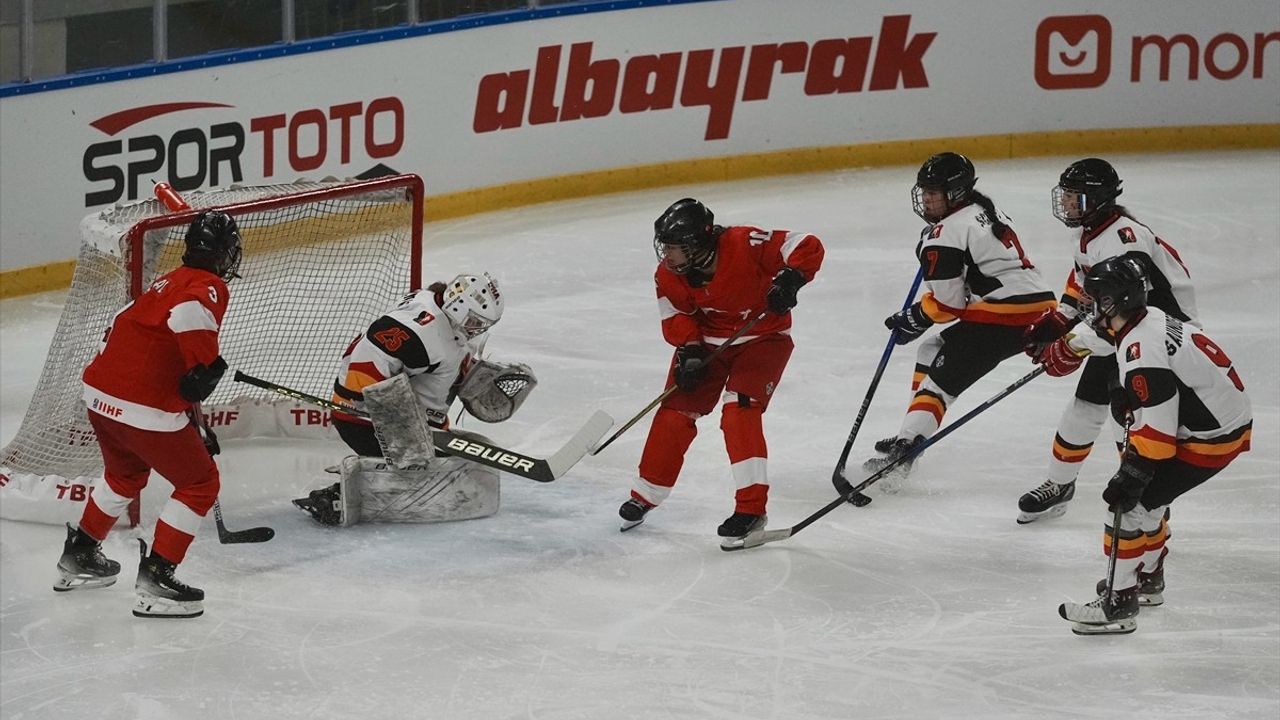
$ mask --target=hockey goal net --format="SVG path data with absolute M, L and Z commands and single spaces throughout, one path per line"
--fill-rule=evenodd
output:
M 235 217 L 242 237 L 243 255 L 240 277 L 229 282 L 231 298 L 220 335 L 220 350 L 232 368 L 328 398 L 341 352 L 353 336 L 410 290 L 420 288 L 424 184 L 416 174 L 354 182 L 328 182 L 233 188 L 185 195 L 190 210 L 169 213 L 157 199 L 125 205 L 86 217 L 81 224 L 82 243 L 72 283 L 30 406 L 14 439 L 0 453 L 0 517 L 45 522 L 77 520 L 92 481 L 102 473 L 102 459 L 82 399 L 81 376 L 115 313 L 139 294 L 157 277 L 180 265 L 186 228 L 201 209 L 218 208 Z M 229 371 L 204 406 L 222 438 L 281 434 L 290 409 L 280 407 L 280 397 L 234 381 Z M 137 523 L 136 506 L 129 519 Z

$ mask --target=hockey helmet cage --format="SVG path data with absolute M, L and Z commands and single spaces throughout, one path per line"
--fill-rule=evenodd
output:
M 210 210 L 198 214 L 188 228 L 185 237 L 185 250 L 182 260 L 183 264 L 209 271 L 227 280 L 237 277 L 242 255 L 241 240 L 236 222 L 229 214 L 217 210 Z
M 1122 193 L 1121 180 L 1112 166 L 1105 160 L 1098 158 L 1086 158 L 1073 163 L 1061 174 L 1058 185 L 1052 189 L 1052 208 L 1054 216 L 1066 226 L 1073 227 L 1092 224 L 1106 216 L 1114 206 L 1117 197 Z
M 1146 307 L 1148 296 L 1148 274 L 1141 261 L 1132 255 L 1122 255 L 1106 259 L 1092 266 L 1085 275 L 1083 289 L 1092 301 L 1094 309 L 1094 324 L 1096 328 L 1105 328 L 1108 320 L 1121 313 L 1128 314 Z
M 970 160 L 963 155 L 950 151 L 934 155 L 924 162 L 917 173 L 917 180 L 912 190 L 913 209 L 917 215 L 928 222 L 936 222 L 960 207 L 968 203 L 977 180 L 975 168 Z M 940 215 L 926 212 L 923 195 L 926 190 L 944 192 L 946 199 L 946 212 Z
M 654 246 L 657 257 L 668 269 L 677 274 L 687 274 L 690 270 L 703 269 L 709 266 L 716 250 L 716 233 L 713 212 L 702 203 L 692 198 L 684 198 L 672 204 L 654 222 Z
M 486 332 L 501 319 L 504 308 L 504 301 L 496 280 L 486 272 L 479 276 L 464 274 L 457 275 L 447 286 L 442 294 L 442 309 L 455 329 L 468 339 L 472 339 Z

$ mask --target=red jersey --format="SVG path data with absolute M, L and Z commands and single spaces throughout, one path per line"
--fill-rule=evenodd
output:
M 83 372 L 84 398 L 89 410 L 130 426 L 151 431 L 176 431 L 189 424 L 185 411 L 192 405 L 178 394 L 179 379 L 197 364 L 211 365 L 219 355 L 218 334 L 229 298 L 226 282 L 206 270 L 182 266 L 158 279 L 139 297 L 115 314 L 97 355 Z
M 811 281 L 820 267 L 825 250 L 816 235 L 781 230 L 765 230 L 748 226 L 733 226 L 725 229 L 718 241 L 715 275 L 700 287 L 691 286 L 687 277 L 674 273 L 660 262 L 655 276 L 663 333 L 666 340 L 676 346 L 697 342 L 715 345 L 723 343 L 748 321 L 766 308 L 765 299 L 774 277 L 786 265 L 801 272 L 807 281 Z M 782 315 L 767 314 L 753 329 L 754 334 L 742 336 L 737 343 L 774 333 L 788 333 L 791 326 L 790 312 Z

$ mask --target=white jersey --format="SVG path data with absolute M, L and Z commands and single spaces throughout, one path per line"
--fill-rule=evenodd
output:
M 997 239 L 984 209 L 976 204 L 969 204 L 923 230 L 917 251 L 927 292 L 921 302 L 922 310 L 937 323 L 955 319 L 986 324 L 1027 325 L 1056 305 L 1052 290 L 1024 252 L 1016 233 L 1011 228 Z M 1007 226 L 1010 221 L 1002 213 L 999 218 Z
M 463 335 L 456 331 L 439 305 L 433 291 L 424 289 L 410 295 L 397 307 L 374 321 L 364 333 L 353 340 L 343 357 L 334 389 L 333 401 L 363 411 L 363 388 L 401 373 L 408 376 L 413 390 L 425 409 L 430 423 L 441 427 L 446 424 L 451 388 L 465 373 L 474 350 Z M 361 422 L 359 418 L 338 413 L 342 420 Z
M 1252 422 L 1251 405 L 1242 381 L 1228 356 L 1198 326 L 1180 321 L 1157 308 L 1149 307 L 1145 315 L 1115 340 L 1120 380 L 1127 392 L 1130 406 L 1136 408 L 1129 435 L 1131 446 L 1142 457 L 1155 461 L 1173 458 L 1201 467 L 1220 468 L 1249 448 Z
M 1123 214 L 1117 214 L 1099 226 L 1089 230 L 1080 227 L 1074 234 L 1074 266 L 1068 278 L 1061 302 L 1061 310 L 1068 318 L 1075 317 L 1081 310 L 1084 275 L 1097 263 L 1110 258 L 1131 254 L 1141 262 L 1148 274 L 1150 285 L 1148 303 L 1184 321 L 1200 324 L 1189 271 L 1176 250 L 1154 234 L 1150 228 Z

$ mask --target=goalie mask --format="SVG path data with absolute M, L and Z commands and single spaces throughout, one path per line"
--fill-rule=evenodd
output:
M 453 327 L 469 340 L 486 332 L 502 318 L 504 302 L 495 279 L 487 272 L 480 276 L 460 274 L 450 282 L 442 294 L 441 306 Z
M 496 423 L 509 419 L 522 404 L 537 382 L 530 368 L 523 364 L 503 364 L 481 360 L 467 374 L 459 390 L 458 396 L 469 413 L 483 422 Z

